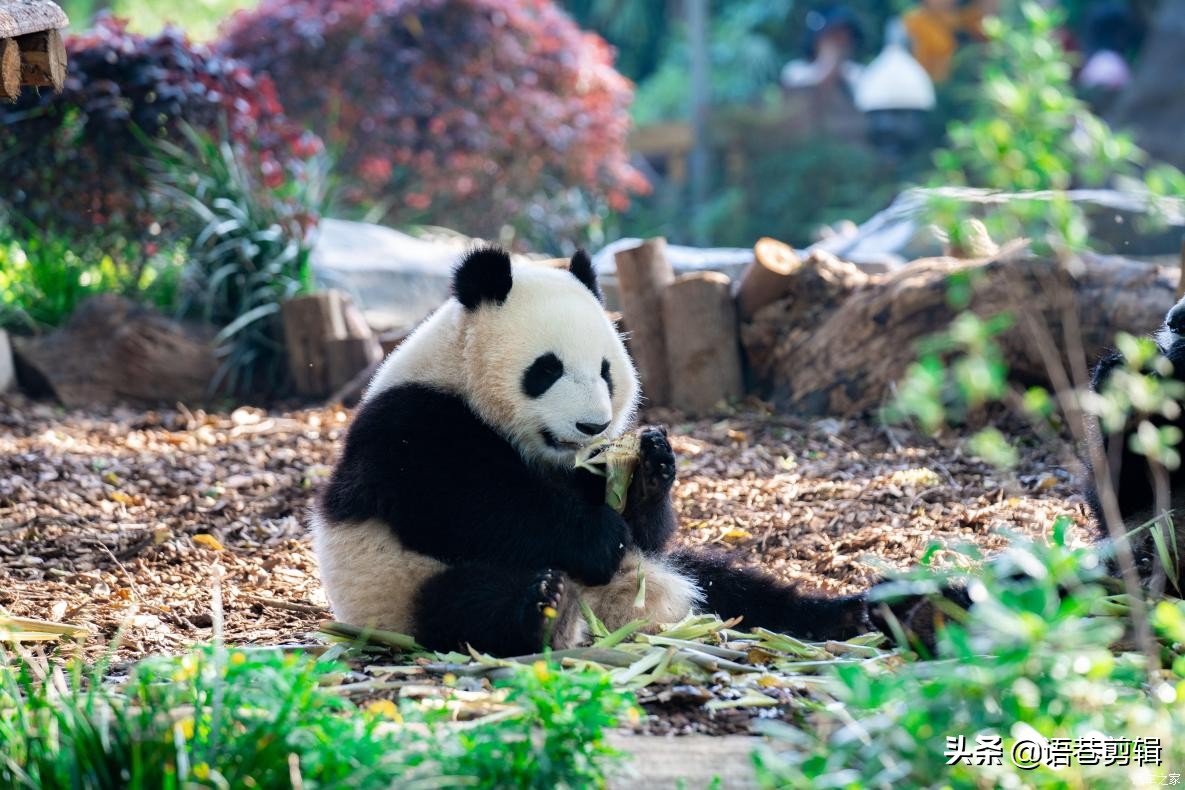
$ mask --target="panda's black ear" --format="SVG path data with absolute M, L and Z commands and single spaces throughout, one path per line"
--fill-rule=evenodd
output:
M 475 310 L 483 303 L 488 301 L 498 305 L 504 303 L 512 286 L 511 259 L 506 251 L 496 247 L 482 247 L 469 251 L 453 272 L 453 295 L 468 310 Z
M 599 301 L 604 302 L 592 262 L 588 255 L 583 249 L 579 249 L 572 257 L 569 266 L 569 271 L 583 284 L 588 288 Z

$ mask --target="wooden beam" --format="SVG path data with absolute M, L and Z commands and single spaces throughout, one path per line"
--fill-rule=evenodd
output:
M 67 54 L 60 32 L 56 29 L 19 36 L 16 40 L 20 48 L 21 58 L 21 79 L 23 84 L 36 87 L 52 87 L 56 92 L 60 92 L 65 84 Z
M 21 89 L 21 61 L 19 47 L 14 38 L 0 39 L 0 98 L 8 99 L 14 101 L 19 97 Z

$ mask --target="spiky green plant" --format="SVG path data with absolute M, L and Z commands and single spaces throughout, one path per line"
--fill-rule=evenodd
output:
M 282 331 L 279 320 L 280 302 L 313 289 L 309 258 L 317 223 L 330 198 L 327 159 L 317 159 L 305 172 L 262 174 L 253 167 L 254 157 L 225 138 L 217 139 L 187 126 L 182 129 L 184 141 L 151 140 L 154 191 L 166 209 L 177 210 L 183 233 L 191 239 L 182 288 L 183 311 L 220 328 L 215 340 L 223 363 L 210 389 L 239 394 L 273 394 L 283 389 L 285 378 Z

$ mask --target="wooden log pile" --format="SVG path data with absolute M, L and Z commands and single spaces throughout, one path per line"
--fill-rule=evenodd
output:
M 61 31 L 69 22 L 65 13 L 54 3 L 47 0 L 0 0 L 0 98 L 16 101 L 23 86 L 48 87 L 59 93 L 65 84 L 67 58 Z
M 1118 331 L 1143 336 L 1157 329 L 1175 299 L 1179 270 L 1117 257 L 1085 254 L 1072 266 L 1031 254 L 1023 244 L 1013 244 L 995 254 L 974 258 L 941 257 L 916 261 L 894 272 L 873 275 L 819 250 L 800 258 L 791 247 L 769 238 L 755 244 L 754 259 L 733 289 L 724 275 L 703 273 L 676 278 L 664 256 L 665 244 L 660 238 L 616 254 L 623 312 L 648 405 L 668 406 L 700 415 L 744 394 L 742 371 L 756 393 L 793 412 L 810 415 L 858 415 L 883 405 L 918 354 L 918 342 L 948 328 L 963 308 L 951 304 L 947 294 L 954 274 L 974 286 L 969 309 L 982 317 L 1008 312 L 1015 325 L 997 338 L 1015 381 L 1048 385 L 1048 349 L 1072 370 L 1088 367 L 1111 347 Z M 1042 347 L 1032 341 L 1034 325 L 1053 341 Z
M 628 325 L 630 349 L 638 369 L 646 404 L 673 407 L 690 414 L 703 414 L 743 394 L 737 315 L 728 276 L 712 272 L 676 276 L 665 254 L 666 240 L 658 238 L 615 254 L 624 325 Z
M 1086 255 L 1072 274 L 1055 260 L 1016 250 L 981 259 L 938 258 L 918 260 L 891 274 L 848 280 L 829 302 L 815 308 L 797 309 L 797 295 L 763 308 L 742 331 L 756 375 L 775 402 L 798 413 L 816 415 L 851 415 L 868 412 L 887 400 L 895 384 L 918 357 L 918 342 L 949 327 L 961 310 L 949 302 L 948 289 L 952 275 L 960 275 L 975 285 L 969 309 L 982 318 L 1008 312 L 1015 325 L 997 338 L 1015 381 L 1030 384 L 1050 385 L 1045 349 L 1034 343 L 1033 326 L 1051 339 L 1052 354 L 1068 369 L 1089 367 L 1107 351 L 1119 331 L 1144 336 L 1157 328 L 1174 300 L 1177 269 L 1114 257 Z M 1077 335 L 1084 358 L 1072 359 L 1070 350 L 1078 346 Z M 803 289 L 812 290 L 804 277 Z M 797 319 L 807 314 L 806 324 Z

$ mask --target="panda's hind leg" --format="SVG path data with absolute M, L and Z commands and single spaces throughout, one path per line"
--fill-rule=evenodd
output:
M 803 593 L 795 587 L 758 570 L 734 565 L 726 555 L 699 550 L 681 549 L 672 554 L 672 563 L 695 579 L 705 599 L 701 609 L 724 618 L 743 616 L 742 627 L 761 627 L 808 639 L 845 639 L 872 630 L 864 596 L 830 597 Z
M 514 656 L 538 652 L 549 642 L 553 648 L 572 647 L 584 638 L 584 625 L 574 584 L 561 572 L 553 570 L 535 571 L 511 570 L 476 564 L 452 566 L 428 579 L 417 593 L 414 609 L 414 637 L 426 647 L 438 650 L 463 650 L 467 644 L 479 651 L 501 656 Z

